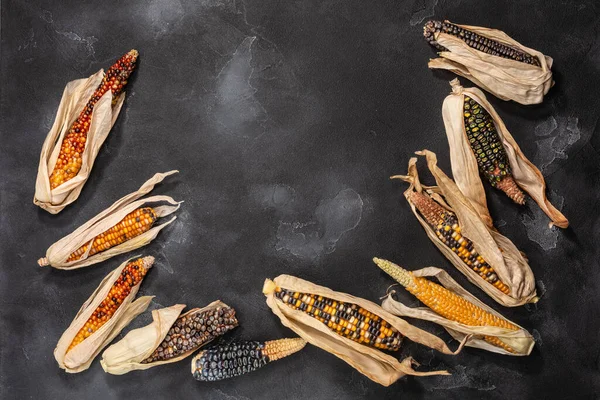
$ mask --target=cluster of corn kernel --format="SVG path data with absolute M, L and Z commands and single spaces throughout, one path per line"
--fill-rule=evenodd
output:
M 481 308 L 462 297 L 456 294 L 442 286 L 422 277 L 416 277 L 410 272 L 386 260 L 374 258 L 374 262 L 385 272 L 401 284 L 411 293 L 424 304 L 438 314 L 448 319 L 465 325 L 474 326 L 493 326 L 516 331 L 520 329 L 517 326 Z M 484 340 L 491 344 L 502 348 L 510 352 L 516 352 L 511 347 L 498 338 L 493 336 L 483 336 Z
M 110 67 L 106 72 L 102 81 L 91 97 L 83 110 L 78 117 L 73 123 L 70 129 L 65 136 L 61 145 L 61 149 L 53 171 L 50 176 L 50 183 L 51 189 L 54 189 L 62 184 L 75 177 L 81 168 L 83 152 L 84 151 L 91 122 L 91 115 L 96 104 L 103 95 L 110 89 L 113 97 L 113 106 L 118 96 L 122 91 L 135 67 L 138 55 L 137 50 L 131 50 Z
M 312 294 L 307 294 L 291 291 L 277 287 L 274 295 L 288 306 L 301 311 L 323 323 L 333 331 L 342 336 L 359 343 L 386 350 L 397 351 L 400 347 L 402 337 L 401 333 L 380 317 L 356 305 L 342 302 Z
M 520 204 L 524 204 L 525 196 L 513 179 L 510 164 L 504 147 L 501 141 L 492 118 L 488 112 L 478 103 L 470 97 L 464 96 L 464 125 L 468 140 L 476 159 L 480 171 L 488 180 L 493 186 L 503 191 L 514 201 Z
M 195 379 L 201 381 L 216 381 L 233 377 L 257 370 L 270 362 L 286 357 L 302 349 L 306 343 L 302 338 L 294 338 L 292 339 L 283 339 L 264 342 L 253 341 L 237 342 L 225 345 L 217 346 L 210 348 L 199 353 L 192 361 L 192 372 Z
M 141 282 L 154 261 L 154 257 L 148 256 L 130 262 L 124 267 L 120 275 L 113 285 L 103 301 L 97 307 L 88 319 L 82 328 L 77 333 L 69 347 L 67 352 L 86 339 L 108 322 L 126 298 L 131 292 L 132 288 Z
M 409 199 L 412 203 L 435 232 L 438 238 L 449 248 L 460 257 L 462 261 L 486 281 L 504 293 L 509 294 L 510 290 L 506 284 L 501 281 L 493 269 L 479 254 L 475 249 L 472 241 L 461 235 L 461 229 L 458 223 L 458 219 L 454 213 L 444 208 L 430 198 L 418 192 L 411 192 Z
M 219 336 L 220 336 L 239 325 L 235 315 L 235 309 L 228 307 L 218 307 L 213 310 L 194 313 L 179 317 L 170 329 L 162 342 L 149 357 L 142 361 L 142 363 L 150 363 L 158 361 L 162 361 L 177 357 L 189 351 L 193 351 Z
M 441 51 L 447 50 L 435 40 L 435 33 L 442 32 L 456 37 L 460 39 L 470 47 L 488 54 L 537 66 L 540 66 L 539 60 L 535 57 L 522 51 L 491 39 L 487 38 L 448 22 L 434 21 L 428 21 L 424 26 L 424 36 L 428 43 Z
M 86 252 L 91 243 L 92 247 L 88 253 L 88 257 L 123 243 L 150 230 L 157 219 L 157 215 L 153 208 L 149 207 L 139 208 L 126 215 L 120 222 L 106 231 L 98 235 L 93 239 L 79 248 L 70 255 L 66 262 L 78 261 Z

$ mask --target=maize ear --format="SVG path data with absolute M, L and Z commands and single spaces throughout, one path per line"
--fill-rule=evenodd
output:
M 75 177 L 80 171 L 82 164 L 82 159 L 90 127 L 92 114 L 95 106 L 98 101 L 109 89 L 112 93 L 113 101 L 114 106 L 118 97 L 121 93 L 136 65 L 138 54 L 137 50 L 132 50 L 123 56 L 113 65 L 107 70 L 102 81 L 80 114 L 64 137 L 58 158 L 49 179 L 51 189 L 54 189 Z
M 252 341 L 236 342 L 226 345 L 216 346 L 200 352 L 192 361 L 192 374 L 195 379 L 201 381 L 216 381 L 230 378 L 254 371 L 273 361 L 286 357 L 302 349 L 307 344 L 302 338 L 289 338 L 264 342 Z
M 438 314 L 450 320 L 458 322 L 465 325 L 476 326 L 493 326 L 516 331 L 521 328 L 481 308 L 442 286 L 422 277 L 416 277 L 410 272 L 389 261 L 376 258 L 372 259 L 380 268 L 403 286 L 412 294 L 424 304 Z M 515 353 L 514 349 L 495 336 L 483 336 L 484 340 L 509 352 Z

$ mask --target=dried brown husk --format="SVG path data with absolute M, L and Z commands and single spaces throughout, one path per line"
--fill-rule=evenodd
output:
M 161 182 L 165 177 L 179 172 L 175 170 L 164 173 L 157 173 L 142 185 L 140 189 L 121 198 L 108 208 L 100 213 L 73 232 L 51 245 L 46 252 L 46 256 L 37 261 L 41 267 L 49 265 L 55 268 L 66 270 L 81 268 L 103 261 L 116 255 L 131 251 L 149 243 L 157 236 L 159 232 L 175 220 L 175 216 L 161 224 L 157 224 L 147 231 L 123 243 L 88 257 L 92 245 L 88 246 L 88 250 L 77 260 L 67 262 L 68 257 L 83 245 L 89 242 L 98 235 L 109 229 L 118 223 L 128 214 L 138 208 L 153 203 L 168 203 L 168 205 L 152 206 L 158 217 L 165 217 L 175 212 L 180 206 L 181 202 L 175 201 L 172 197 L 163 195 L 140 198 L 152 191 L 155 185 Z
M 152 311 L 153 322 L 144 327 L 130 331 L 123 339 L 107 348 L 102 355 L 101 365 L 105 372 L 116 375 L 121 375 L 134 370 L 145 370 L 160 365 L 177 362 L 189 356 L 203 346 L 201 346 L 170 359 L 148 363 L 141 362 L 149 357 L 162 342 L 171 327 L 179 317 L 181 312 L 186 306 L 182 304 L 177 304 L 170 307 Z M 218 308 L 229 307 L 218 299 L 205 307 L 192 309 L 182 315 L 185 316 L 200 313 Z M 211 341 L 207 341 L 204 345 Z
M 501 354 L 515 356 L 525 356 L 530 354 L 535 344 L 534 339 L 528 331 L 512 321 L 508 321 L 520 328 L 516 331 L 492 326 L 471 326 L 447 319 L 436 313 L 427 307 L 419 307 L 411 308 L 398 301 L 394 300 L 393 295 L 395 291 L 391 290 L 381 305 L 387 311 L 401 317 L 415 318 L 432 322 L 443 326 L 450 334 L 455 339 L 462 342 L 466 339 L 466 346 L 477 348 Z M 429 267 L 411 272 L 415 277 L 435 277 L 442 286 L 480 308 L 505 320 L 507 319 L 490 307 L 484 304 L 453 280 L 447 272 L 435 267 Z M 513 349 L 515 353 L 510 352 L 502 348 L 492 345 L 481 338 L 484 336 L 496 336 Z
M 428 66 L 433 69 L 447 69 L 470 80 L 478 86 L 493 94 L 503 100 L 512 100 L 525 105 L 541 103 L 545 95 L 554 84 L 551 68 L 553 61 L 551 57 L 546 56 L 540 52 L 522 45 L 500 30 L 481 27 L 455 24 L 456 25 L 485 37 L 517 49 L 536 57 L 540 63 L 540 67 L 522 62 L 488 54 L 470 47 L 462 40 L 446 33 L 439 32 L 435 34 L 435 40 L 442 46 L 448 50 L 439 53 L 440 58 L 430 60 Z
M 480 215 L 491 228 L 492 220 L 487 208 L 485 191 L 481 179 L 476 159 L 468 141 L 464 125 L 464 96 L 467 95 L 481 105 L 491 116 L 510 163 L 514 180 L 539 206 L 548 216 L 551 220 L 553 225 L 563 228 L 568 227 L 568 219 L 549 202 L 546 196 L 546 186 L 544 178 L 539 169 L 527 159 L 499 116 L 482 91 L 477 88 L 463 88 L 457 78 L 450 82 L 453 92 L 445 98 L 442 111 L 446 132 L 449 143 L 453 177 L 460 190 L 471 202 Z
M 448 375 L 447 371 L 420 372 L 413 370 L 412 365 L 419 365 L 410 356 L 401 361 L 377 349 L 353 341 L 337 334 L 330 330 L 326 325 L 314 318 L 298 310 L 292 309 L 275 296 L 275 288 L 279 287 L 294 291 L 319 295 L 339 301 L 355 304 L 384 319 L 408 339 L 437 350 L 445 354 L 457 354 L 462 348 L 462 343 L 455 352 L 451 351 L 441 339 L 416 327 L 384 310 L 378 305 L 370 301 L 332 290 L 289 275 L 281 275 L 273 280 L 266 279 L 262 292 L 267 296 L 267 303 L 275 315 L 279 317 L 283 325 L 291 329 L 306 341 L 331 353 L 344 361 L 372 380 L 384 386 L 389 386 L 404 375 L 428 376 L 433 375 Z
M 474 284 L 480 288 L 497 302 L 508 307 L 513 307 L 538 301 L 536 293 L 534 275 L 524 256 L 510 240 L 488 226 L 470 201 L 461 192 L 455 183 L 437 167 L 437 156 L 428 150 L 424 150 L 416 153 L 426 157 L 428 168 L 436 180 L 437 186 L 424 186 L 420 182 L 416 164 L 418 158 L 410 158 L 408 168 L 408 175 L 401 175 L 392 178 L 399 178 L 411 184 L 404 194 L 414 214 L 425 230 L 429 238 L 455 267 L 460 271 Z M 477 251 L 495 271 L 499 277 L 510 289 L 510 295 L 505 294 L 482 278 L 468 266 L 449 248 L 440 240 L 409 199 L 409 194 L 414 191 L 422 193 L 456 214 L 462 234 L 473 242 L 474 246 Z
M 90 125 L 85 147 L 82 157 L 82 165 L 80 170 L 74 178 L 51 190 L 49 177 L 57 161 L 63 140 L 73 123 L 78 117 L 103 79 L 104 71 L 102 69 L 88 78 L 80 79 L 69 82 L 64 90 L 53 125 L 44 142 L 41 152 L 36 183 L 36 188 L 33 203 L 53 214 L 57 214 L 77 199 L 88 178 L 99 150 L 109 133 L 119 114 L 125 99 L 125 91 L 117 97 L 115 107 L 112 106 L 112 91 L 108 91 L 101 97 L 95 105 L 90 118 Z
M 147 309 L 153 296 L 142 296 L 134 301 L 140 286 L 141 282 L 134 286 L 129 294 L 110 319 L 99 329 L 67 353 L 68 348 L 79 331 L 84 325 L 92 314 L 108 294 L 115 281 L 119 278 L 122 271 L 128 263 L 138 257 L 135 257 L 126 261 L 106 276 L 101 282 L 97 288 L 82 306 L 69 326 L 59 340 L 54 351 L 55 358 L 61 368 L 70 373 L 77 373 L 88 369 L 96 356 L 136 317 Z

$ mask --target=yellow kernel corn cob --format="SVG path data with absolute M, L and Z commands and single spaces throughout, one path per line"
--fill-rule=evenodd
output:
M 434 231 L 439 239 L 456 254 L 457 254 L 464 263 L 486 281 L 504 293 L 509 295 L 510 291 L 508 286 L 500 280 L 493 268 L 483 259 L 475 249 L 472 241 L 462 235 L 458 220 L 455 214 L 439 205 L 437 202 L 419 192 L 411 192 L 409 199 Z
M 92 247 L 88 253 L 88 257 L 123 243 L 149 230 L 153 225 L 157 219 L 157 215 L 153 208 L 148 207 L 139 208 L 126 215 L 119 223 L 106 231 L 98 235 L 87 243 L 82 246 L 71 254 L 67 260 L 69 262 L 79 260 L 86 252 L 91 243 Z
M 389 261 L 377 258 L 372 259 L 380 268 L 403 286 L 418 299 L 432 310 L 443 317 L 462 324 L 472 326 L 493 326 L 507 329 L 517 331 L 519 327 L 498 316 L 486 311 L 462 297 L 447 289 L 441 285 L 435 283 L 422 277 L 416 277 L 410 272 Z M 513 353 L 516 352 L 511 347 L 498 338 L 493 336 L 483 336 L 483 339 L 489 343 Z
M 385 320 L 355 304 L 346 303 L 316 295 L 296 292 L 277 287 L 275 291 L 275 296 L 288 306 L 294 309 L 299 310 L 323 323 L 333 331 L 340 335 L 356 342 L 380 349 L 395 351 L 399 350 L 402 337 L 401 333 Z

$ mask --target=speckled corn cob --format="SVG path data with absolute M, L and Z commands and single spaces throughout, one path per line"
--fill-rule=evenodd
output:
M 486 311 L 462 297 L 440 285 L 421 277 L 416 277 L 410 272 L 389 261 L 376 258 L 372 259 L 380 268 L 403 286 L 418 299 L 432 310 L 443 317 L 462 324 L 472 326 L 493 326 L 516 331 L 520 328 L 506 320 Z M 499 338 L 492 336 L 483 336 L 484 340 L 491 344 L 502 348 L 510 352 L 515 352 L 510 346 L 503 342 Z
M 119 223 L 106 231 L 98 235 L 89 242 L 85 244 L 71 254 L 67 260 L 67 262 L 78 260 L 84 255 L 91 242 L 92 246 L 88 254 L 88 257 L 123 243 L 150 230 L 157 219 L 157 215 L 153 208 L 147 207 L 143 208 L 139 208 L 126 215 Z
M 162 342 L 147 359 L 143 360 L 142 363 L 150 363 L 158 361 L 162 361 L 177 357 L 187 352 L 194 351 L 215 338 L 224 334 L 238 325 L 234 309 L 229 307 L 218 307 L 212 310 L 187 314 L 178 318 L 170 329 Z
M 154 257 L 149 256 L 140 258 L 128 263 L 122 271 L 119 277 L 114 283 L 104 300 L 100 303 L 77 334 L 68 348 L 67 352 L 86 339 L 101 328 L 103 325 L 109 321 L 128 295 L 130 294 L 133 287 L 141 283 L 147 272 L 154 262 Z
M 455 214 L 441 206 L 433 200 L 419 192 L 412 192 L 408 198 L 417 209 L 434 231 L 439 239 L 456 254 L 460 257 L 462 261 L 486 281 L 504 293 L 509 294 L 510 290 L 506 284 L 501 281 L 493 269 L 478 253 L 475 249 L 472 241 L 461 235 L 461 229 L 458 224 L 458 220 Z
M 75 177 L 81 168 L 83 155 L 91 122 L 91 116 L 94 108 L 99 99 L 110 89 L 112 92 L 113 100 L 112 104 L 114 106 L 118 97 L 121 93 L 135 67 L 138 55 L 137 50 L 132 50 L 123 56 L 113 65 L 107 70 L 102 81 L 78 117 L 73 123 L 70 129 L 64 137 L 61 147 L 58 159 L 50 176 L 50 185 L 52 190 Z
M 291 308 L 299 310 L 327 325 L 330 329 L 339 335 L 359 343 L 380 349 L 395 351 L 399 350 L 402 338 L 401 334 L 385 320 L 355 304 L 346 303 L 316 295 L 296 292 L 277 287 L 275 291 L 275 296 Z
M 429 44 L 441 51 L 448 51 L 435 40 L 435 33 L 442 32 L 454 36 L 460 39 L 470 47 L 488 54 L 537 66 L 540 66 L 539 60 L 534 56 L 517 49 L 477 34 L 446 21 L 428 21 L 424 26 L 424 37 Z
M 504 147 L 497 132 L 493 119 L 487 111 L 478 103 L 470 97 L 465 95 L 463 109 L 465 131 L 470 145 L 476 159 L 480 172 L 487 178 L 491 185 L 503 191 L 514 201 L 519 204 L 524 204 L 525 200 L 525 195 L 518 186 L 513 178 L 509 161 Z
M 216 346 L 200 352 L 192 361 L 192 372 L 195 379 L 201 381 L 216 381 L 237 376 L 254 371 L 273 361 L 286 357 L 302 349 L 307 344 L 302 338 L 290 338 L 263 342 L 253 341 L 237 342 L 226 345 Z

